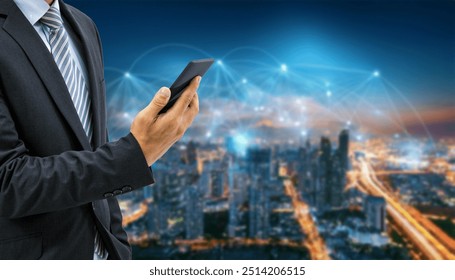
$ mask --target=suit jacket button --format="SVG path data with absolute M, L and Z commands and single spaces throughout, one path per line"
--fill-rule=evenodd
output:
M 123 192 L 128 192 L 132 190 L 132 187 L 130 186 L 124 186 L 122 189 Z
M 114 190 L 113 193 L 114 195 L 118 195 L 122 194 L 122 190 Z
M 115 194 L 108 192 L 104 194 L 104 198 L 109 198 L 113 196 Z

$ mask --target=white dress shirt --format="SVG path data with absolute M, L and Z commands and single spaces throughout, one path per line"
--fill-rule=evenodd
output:
M 44 0 L 13 0 L 31 24 L 35 29 L 50 52 L 51 51 L 51 47 L 49 43 L 49 35 L 50 31 L 49 27 L 41 23 L 40 20 L 46 13 L 50 7 Z M 87 71 L 85 67 L 84 61 L 78 50 L 75 46 L 74 41 L 71 37 L 70 33 L 68 31 L 69 44 L 69 48 L 72 56 L 75 61 L 76 65 L 81 71 L 87 84 L 88 84 L 88 78 Z M 53 1 L 52 7 L 57 8 L 60 12 L 59 1 Z

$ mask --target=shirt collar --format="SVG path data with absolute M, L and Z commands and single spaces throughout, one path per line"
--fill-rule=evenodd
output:
M 58 0 L 54 0 L 53 4 L 50 6 L 43 0 L 13 0 L 31 24 L 34 25 L 44 16 L 49 9 L 50 7 L 54 7 L 58 10 L 60 11 L 59 6 L 59 2 Z

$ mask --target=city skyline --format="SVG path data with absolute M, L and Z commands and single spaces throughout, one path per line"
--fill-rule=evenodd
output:
M 321 137 L 319 145 L 308 141 L 292 147 L 285 143 L 264 147 L 250 147 L 244 155 L 240 155 L 228 137 L 223 144 L 215 144 L 191 142 L 172 148 L 154 168 L 159 176 L 152 188 L 128 197 L 122 203 L 147 200 L 149 207 L 160 210 L 146 211 L 136 217 L 136 226 L 128 227 L 138 258 L 264 258 L 263 252 L 253 257 L 248 252 L 249 248 L 281 248 L 290 252 L 275 257 L 282 259 L 293 258 L 332 259 L 403 259 L 452 259 L 454 250 L 453 229 L 448 228 L 440 229 L 439 221 L 453 221 L 453 211 L 449 210 L 455 202 L 454 174 L 444 166 L 437 155 L 448 148 L 449 155 L 455 156 L 455 143 L 439 146 L 440 152 L 435 153 L 431 149 L 424 152 L 428 165 L 408 166 L 404 161 L 397 166 L 400 150 L 393 150 L 402 141 L 398 139 L 381 140 L 373 139 L 360 144 L 349 143 L 349 131 L 343 130 L 333 145 L 328 138 Z M 145 228 L 136 228 L 151 216 L 161 222 Z M 422 184 L 428 184 L 428 180 L 434 181 L 431 189 L 421 192 L 418 184 L 412 182 L 417 179 Z M 177 247 L 179 254 L 169 255 L 162 249 Z M 295 255 L 290 248 L 299 248 L 307 253 Z M 138 211 L 127 207 L 126 217 Z M 349 159 L 346 167 L 345 157 L 348 153 Z M 415 190 L 409 187 L 410 183 L 414 184 Z M 220 253 L 217 248 L 224 248 Z
M 146 105 L 159 87 L 169 85 L 190 59 L 214 57 L 216 62 L 204 77 L 199 90 L 201 112 L 182 140 L 152 167 L 156 178 L 156 184 L 120 198 L 124 221 L 136 258 L 226 259 L 233 258 L 310 259 L 453 259 L 455 252 L 455 190 L 455 114 L 453 49 L 454 45 L 453 2 L 420 2 L 416 3 L 367 1 L 347 2 L 285 1 L 247 2 L 225 1 L 178 1 L 170 3 L 159 1 L 98 1 L 69 0 L 92 17 L 98 25 L 104 45 L 109 132 L 111 141 L 126 134 L 136 113 Z M 118 31 L 128 38 L 118 42 Z M 116 22 L 111 18 L 126 18 Z

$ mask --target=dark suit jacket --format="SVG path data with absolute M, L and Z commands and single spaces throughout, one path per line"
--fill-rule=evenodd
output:
M 153 175 L 135 138 L 130 134 L 115 142 L 107 143 L 105 92 L 102 53 L 99 36 L 93 21 L 80 11 L 60 1 L 61 13 L 68 26 L 74 34 L 87 68 L 92 105 L 94 129 L 93 144 L 89 143 L 61 74 L 48 50 L 37 33 L 12 0 L 0 0 L 0 239 L 0 259 L 93 259 L 95 225 L 98 229 L 112 259 L 131 259 L 131 250 L 121 224 L 122 216 L 115 196 L 153 183 Z

